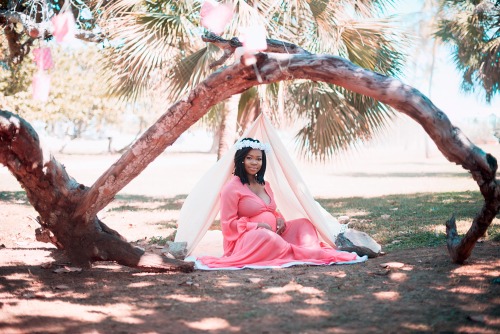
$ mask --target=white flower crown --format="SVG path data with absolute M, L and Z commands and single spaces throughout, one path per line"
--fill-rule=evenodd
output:
M 235 145 L 236 149 L 239 150 L 244 148 L 249 147 L 253 149 L 258 149 L 266 152 L 266 153 L 270 152 L 271 148 L 269 144 L 265 143 L 256 142 L 249 140 L 244 140 L 237 142 Z

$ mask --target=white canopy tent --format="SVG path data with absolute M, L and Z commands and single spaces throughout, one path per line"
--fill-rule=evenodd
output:
M 333 245 L 336 237 L 346 229 L 347 225 L 341 224 L 314 200 L 300 174 L 279 137 L 276 130 L 264 114 L 261 114 L 241 138 L 250 137 L 271 145 L 271 152 L 266 153 L 267 161 L 265 180 L 270 183 L 273 190 L 278 208 L 286 220 L 307 217 L 316 227 L 323 240 Z M 202 178 L 187 197 L 180 213 L 175 242 L 186 242 L 188 255 L 214 255 L 212 254 L 197 254 L 193 252 L 205 236 L 208 230 L 218 215 L 220 208 L 220 192 L 223 186 L 230 178 L 234 169 L 234 156 L 236 149 L 234 144 L 228 151 Z M 222 237 L 218 237 L 220 251 L 215 253 L 222 254 Z

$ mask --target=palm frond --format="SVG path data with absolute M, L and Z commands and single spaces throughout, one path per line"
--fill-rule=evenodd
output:
M 364 68 L 391 76 L 398 76 L 403 69 L 406 56 L 401 50 L 405 50 L 408 46 L 404 39 L 399 39 L 390 22 L 377 20 L 376 22 L 353 22 L 345 26 L 341 35 L 342 40 L 345 47 L 339 50 L 340 55 L 350 60 L 354 63 Z
M 362 17 L 367 18 L 375 16 L 378 14 L 383 13 L 388 9 L 394 7 L 398 1 L 392 0 L 358 0 L 356 1 L 346 1 L 353 5 L 353 9 L 357 12 L 356 13 Z
M 171 101 L 174 101 L 191 89 L 208 76 L 212 71 L 208 66 L 216 59 L 216 55 L 220 54 L 220 49 L 212 44 L 208 44 L 207 46 L 180 60 L 173 66 L 172 70 L 169 74 L 165 83 L 161 88 L 166 94 Z
M 124 27 L 114 35 L 115 49 L 109 58 L 113 60 L 111 81 L 116 92 L 136 96 L 154 89 L 173 102 L 213 72 L 208 66 L 221 51 L 212 44 L 202 45 L 196 34 L 203 30 L 199 26 L 199 1 L 150 0 L 138 4 L 129 0 L 117 0 L 109 17 L 108 24 Z M 239 36 L 242 28 L 249 27 L 257 24 L 266 27 L 269 38 L 289 41 L 313 52 L 340 55 L 365 68 L 389 75 L 397 75 L 401 70 L 404 57 L 402 50 L 404 38 L 394 32 L 392 22 L 378 17 L 385 7 L 393 4 L 394 0 L 344 0 L 334 1 L 318 0 L 262 1 L 226 0 L 234 5 L 234 16 L 224 32 L 227 37 Z M 280 120 L 282 112 L 296 124 L 299 118 L 305 121 L 305 126 L 298 136 L 303 148 L 310 157 L 328 158 L 336 151 L 346 148 L 373 135 L 390 119 L 390 110 L 378 102 L 334 86 L 301 81 L 292 84 L 285 82 L 253 88 L 242 94 L 239 107 L 239 121 L 242 129 L 264 107 L 277 113 L 270 117 Z M 217 105 L 206 115 L 206 122 L 217 125 Z M 377 17 L 366 23 L 361 22 L 367 17 Z M 277 101 L 287 101 L 286 109 Z
M 123 97 L 134 99 L 148 88 L 158 73 L 168 71 L 173 65 L 172 60 L 179 56 L 181 47 L 186 49 L 186 45 L 192 46 L 190 41 L 194 38 L 194 25 L 184 17 L 189 14 L 184 12 L 171 14 L 157 13 L 151 13 L 135 11 L 136 7 L 132 7 L 130 1 L 118 1 L 111 9 L 116 15 L 108 20 L 107 25 L 119 26 L 121 29 L 113 29 L 110 38 L 113 48 L 108 54 L 107 62 L 104 68 L 105 73 L 110 85 L 110 91 Z
M 239 103 L 238 112 L 238 121 L 239 135 L 242 135 L 243 133 L 248 127 L 254 121 L 261 111 L 261 107 L 259 93 L 257 87 L 252 87 L 241 94 Z
M 490 3 L 490 6 L 484 6 L 489 2 L 459 1 L 445 1 L 448 17 L 443 18 L 440 22 L 435 35 L 445 43 L 453 46 L 453 56 L 456 67 L 462 74 L 462 89 L 466 92 L 478 92 L 484 94 L 485 99 L 488 103 L 500 90 L 500 8 Z
M 288 110 L 299 113 L 306 123 L 298 133 L 296 139 L 302 154 L 312 159 L 317 158 L 324 160 L 331 158 L 335 152 L 347 149 L 369 139 L 384 127 L 393 114 L 391 110 L 379 102 L 367 97 L 346 90 L 336 89 L 330 85 L 322 83 L 303 82 L 297 85 L 292 85 L 292 91 L 290 95 L 295 97 L 290 101 Z

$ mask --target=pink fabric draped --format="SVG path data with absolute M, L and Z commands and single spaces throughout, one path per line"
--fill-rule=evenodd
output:
M 221 194 L 221 223 L 224 240 L 224 257 L 203 256 L 196 259 L 208 268 L 223 268 L 232 267 L 239 268 L 247 266 L 282 266 L 290 263 L 325 264 L 355 262 L 360 258 L 354 253 L 339 251 L 319 239 L 317 231 L 313 224 L 307 219 L 303 218 L 285 221 L 286 228 L 280 236 L 276 232 L 276 217 L 281 216 L 277 211 L 274 195 L 268 182 L 265 185 L 265 189 L 270 199 L 270 203 L 265 203 L 265 201 L 250 190 L 248 186 L 243 184 L 237 176 L 233 176 L 223 188 Z M 274 231 L 262 228 L 257 228 L 258 222 L 268 223 Z

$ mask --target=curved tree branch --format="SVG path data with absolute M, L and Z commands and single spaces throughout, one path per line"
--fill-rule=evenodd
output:
M 93 216 L 107 205 L 120 190 L 141 172 L 145 167 L 178 138 L 179 134 L 183 132 L 203 116 L 210 107 L 234 94 L 240 93 L 249 88 L 260 84 L 258 76 L 262 77 L 262 83 L 267 84 L 283 80 L 306 79 L 334 84 L 378 100 L 411 117 L 421 125 L 433 140 L 444 156 L 450 161 L 461 165 L 471 172 L 485 198 L 485 207 L 474 221 L 473 225 L 463 240 L 454 243 L 450 250 L 450 254 L 455 262 L 462 262 L 470 253 L 462 250 L 465 244 L 475 243 L 491 223 L 491 217 L 498 212 L 499 204 L 496 193 L 496 159 L 476 146 L 456 127 L 452 124 L 444 112 L 440 110 L 426 97 L 416 89 L 403 83 L 399 80 L 378 74 L 359 67 L 345 59 L 328 55 L 317 55 L 304 53 L 294 54 L 262 54 L 258 54 L 257 73 L 253 67 L 247 67 L 239 63 L 228 66 L 214 73 L 201 83 L 184 98 L 167 109 L 166 113 L 135 142 L 127 152 L 96 181 L 83 197 L 82 203 L 74 213 L 78 215 Z
M 447 116 L 419 91 L 395 79 L 363 69 L 345 59 L 328 55 L 277 53 L 259 53 L 256 66 L 248 67 L 238 62 L 216 71 L 197 86 L 185 97 L 173 105 L 88 189 L 67 176 L 64 170 L 54 159 L 42 164 L 42 154 L 34 151 L 26 157 L 25 151 L 39 144 L 35 133 L 31 135 L 33 142 L 16 149 L 17 141 L 30 140 L 29 133 L 22 136 L 14 135 L 19 131 L 29 131 L 27 126 L 19 126 L 20 119 L 9 113 L 0 114 L 0 163 L 6 164 L 27 191 L 30 200 L 51 230 L 65 248 L 77 239 L 82 247 L 73 251 L 82 262 L 97 258 L 110 259 L 118 258 L 125 264 L 124 256 L 132 256 L 131 264 L 139 267 L 142 256 L 135 250 L 129 250 L 124 241 L 109 233 L 104 234 L 96 214 L 113 200 L 114 196 L 141 172 L 185 131 L 205 114 L 209 108 L 235 94 L 240 93 L 254 86 L 286 80 L 305 79 L 330 83 L 376 99 L 411 117 L 423 127 L 446 158 L 470 171 L 474 179 L 478 184 L 485 200 L 483 208 L 474 220 L 470 229 L 463 239 L 459 238 L 451 223 L 448 234 L 448 248 L 453 261 L 460 263 L 467 259 L 475 243 L 484 233 L 499 209 L 498 190 L 495 177 L 497 166 L 496 159 L 476 146 L 456 127 L 451 123 Z M 33 192 L 43 190 L 51 185 L 56 191 L 39 194 Z M 112 242 L 119 252 L 106 247 Z M 64 230 L 70 221 L 72 230 Z

